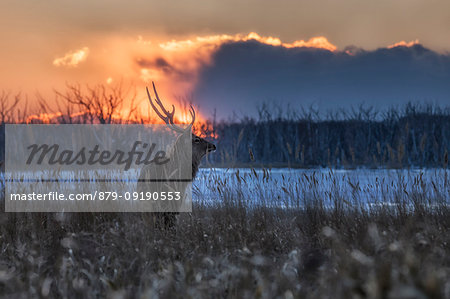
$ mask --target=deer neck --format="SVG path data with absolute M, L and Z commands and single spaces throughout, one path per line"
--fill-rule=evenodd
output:
M 194 180 L 196 176 L 199 169 L 200 162 L 191 152 L 191 156 L 188 155 L 183 149 L 179 149 L 177 147 L 173 153 L 173 161 L 180 161 L 184 162 L 189 160 L 187 159 L 191 159 L 192 163 L 192 180 Z M 184 164 L 179 164 L 182 165 Z

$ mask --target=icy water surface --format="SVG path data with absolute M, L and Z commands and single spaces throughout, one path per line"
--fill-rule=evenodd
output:
M 229 204 L 238 204 L 244 206 L 297 207 L 303 207 L 308 204 L 315 204 L 319 203 L 329 208 L 337 205 L 344 206 L 364 206 L 405 204 L 411 206 L 419 203 L 429 205 L 450 204 L 450 170 L 440 169 L 367 169 L 347 170 L 325 169 L 262 169 L 240 168 L 229 169 L 217 168 L 201 168 L 193 184 L 193 202 L 206 205 Z M 137 170 L 126 172 L 130 182 L 125 181 L 122 183 L 133 188 L 133 183 L 140 174 Z M 79 180 L 72 174 L 59 173 L 57 177 L 63 177 L 76 184 Z M 108 172 L 110 178 L 119 178 L 124 179 L 123 173 Z M 24 173 L 23 177 L 38 177 L 42 175 L 38 173 L 30 174 Z M 4 184 L 5 175 L 0 173 L 0 184 Z M 94 172 L 90 174 L 94 181 L 98 173 Z
M 319 169 L 274 169 L 270 170 L 242 168 L 238 169 L 224 169 L 215 168 L 211 169 L 201 169 L 193 186 L 193 200 L 206 204 L 214 204 L 220 202 L 235 201 L 247 205 L 264 205 L 284 207 L 300 207 L 318 200 L 322 201 L 324 205 L 331 207 L 337 204 L 344 205 L 372 205 L 405 203 L 411 206 L 418 202 L 433 205 L 439 203 L 449 203 L 450 195 L 450 170 L 440 169 L 414 169 L 410 170 L 376 169 L 341 170 Z

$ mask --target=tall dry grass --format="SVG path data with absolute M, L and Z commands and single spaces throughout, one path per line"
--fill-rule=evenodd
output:
M 313 189 L 323 181 L 317 175 L 306 177 L 298 182 L 311 191 L 301 198 L 302 204 L 297 207 L 276 207 L 270 204 L 270 196 L 279 197 L 274 193 L 261 193 L 263 205 L 249 204 L 244 191 L 250 179 L 257 180 L 262 191 L 271 182 L 270 173 L 261 174 L 255 171 L 248 175 L 234 174 L 235 180 L 242 182 L 239 188 L 228 180 L 211 177 L 211 183 L 216 189 L 214 201 L 199 200 L 194 203 L 193 212 L 180 215 L 176 226 L 169 231 L 148 226 L 138 214 L 2 214 L 0 230 L 0 293 L 2 297 L 47 297 L 176 298 L 215 298 L 305 298 L 448 298 L 450 294 L 450 218 L 448 198 L 438 198 L 440 194 L 448 194 L 447 190 L 434 190 L 433 184 L 426 184 L 417 177 L 408 195 L 400 188 L 396 204 L 362 205 L 353 204 L 359 193 L 343 194 L 337 191 L 332 206 Z M 288 192 L 294 192 L 290 198 L 296 202 L 295 184 L 291 187 L 279 185 Z M 448 177 L 444 177 L 443 184 L 449 185 Z

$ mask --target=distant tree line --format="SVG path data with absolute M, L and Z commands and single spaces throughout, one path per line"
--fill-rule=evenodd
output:
M 258 117 L 241 117 L 218 122 L 214 118 L 198 125 L 195 130 L 217 144 L 217 151 L 209 155 L 205 165 L 228 167 L 250 166 L 281 167 L 332 167 L 339 168 L 368 167 L 448 167 L 448 156 L 450 149 L 450 107 L 409 103 L 401 107 L 395 107 L 382 111 L 363 106 L 324 112 L 311 107 L 307 109 L 264 104 L 258 107 Z M 27 105 L 19 105 L 21 98 L 20 94 L 15 95 L 5 92 L 0 92 L 0 161 L 4 160 L 4 123 L 98 123 L 102 124 L 119 123 L 153 123 L 151 118 L 144 119 L 138 112 L 136 101 L 136 92 L 119 84 L 111 87 L 100 86 L 83 88 L 78 85 L 68 85 L 64 92 L 55 91 L 57 107 L 52 109 L 42 97 L 37 96 L 38 110 L 31 114 L 27 110 Z M 127 115 L 119 114 L 126 107 Z
M 255 166 L 324 167 L 349 168 L 358 167 L 386 167 L 390 168 L 407 167 L 448 167 L 448 153 L 450 149 L 450 109 L 429 105 L 409 104 L 403 107 L 392 108 L 383 112 L 361 106 L 357 109 L 335 111 L 321 116 L 319 112 L 312 109 L 307 110 L 301 109 L 299 113 L 293 113 L 291 109 L 282 114 L 281 109 L 273 109 L 264 104 L 259 110 L 259 119 L 242 119 L 238 122 L 222 122 L 214 125 L 213 135 L 217 136 L 217 151 L 208 157 L 211 165 L 236 166 L 251 165 Z

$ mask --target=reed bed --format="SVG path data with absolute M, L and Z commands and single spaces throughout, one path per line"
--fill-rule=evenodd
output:
M 275 170 L 230 170 L 222 173 L 218 170 L 203 170 L 194 186 L 194 203 L 192 213 L 182 213 L 173 229 L 163 229 L 148 225 L 140 213 L 52 213 L 2 213 L 0 217 L 0 296 L 7 298 L 53 297 L 168 298 L 305 298 L 450 298 L 450 237 L 449 184 L 448 169 L 428 172 L 396 172 L 387 179 L 375 176 L 365 181 L 357 180 L 347 174 L 331 170 L 313 171 L 289 176 Z

